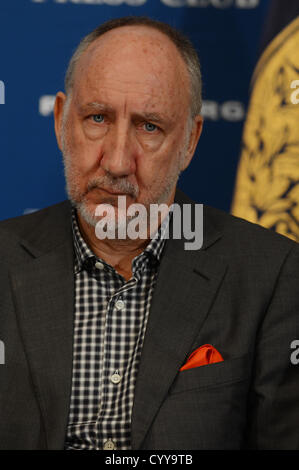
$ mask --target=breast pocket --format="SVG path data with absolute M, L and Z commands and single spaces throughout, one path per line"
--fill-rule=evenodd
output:
M 199 367 L 179 372 L 157 414 L 154 421 L 145 444 L 150 449 L 187 449 L 191 450 L 200 449 L 241 449 L 247 418 L 247 401 L 251 370 L 251 355 L 246 355 Z
M 248 354 L 220 362 L 197 367 L 179 372 L 169 391 L 169 396 L 188 391 L 198 389 L 212 387 L 219 387 L 226 384 L 242 381 L 247 379 L 250 374 L 250 363 Z

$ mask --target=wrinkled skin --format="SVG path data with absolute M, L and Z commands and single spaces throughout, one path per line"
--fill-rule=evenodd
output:
M 92 43 L 80 58 L 75 71 L 72 91 L 68 97 L 62 92 L 57 93 L 54 111 L 56 133 L 58 144 L 63 153 L 69 198 L 77 205 L 81 230 L 89 242 L 102 256 L 115 243 L 96 240 L 94 232 L 96 205 L 106 203 L 117 205 L 117 195 L 126 195 L 127 206 L 133 203 L 142 203 L 148 208 L 150 203 L 173 203 L 178 174 L 188 166 L 194 153 L 202 128 L 202 118 L 198 115 L 190 122 L 190 81 L 186 66 L 175 46 L 164 34 L 152 28 L 140 26 L 126 26 L 109 31 Z M 129 240 L 120 244 L 119 251 L 125 253 L 126 247 L 134 256 L 144 248 L 144 241 Z

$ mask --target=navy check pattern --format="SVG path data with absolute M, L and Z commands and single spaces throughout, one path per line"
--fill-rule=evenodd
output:
M 165 234 L 167 223 L 163 223 L 158 232 L 141 254 L 134 258 L 132 265 L 132 278 L 127 281 L 112 267 L 93 253 L 81 235 L 77 220 L 75 208 L 72 212 L 72 223 L 75 258 L 74 268 L 75 284 L 75 299 L 73 365 L 72 385 L 69 416 L 65 444 L 65 449 L 99 450 L 106 449 L 127 450 L 131 449 L 131 418 L 135 385 L 144 337 L 159 263 L 165 243 Z

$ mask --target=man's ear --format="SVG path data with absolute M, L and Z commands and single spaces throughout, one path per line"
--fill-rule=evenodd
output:
M 56 137 L 58 145 L 58 146 L 62 151 L 61 138 L 61 130 L 63 114 L 63 109 L 65 105 L 66 101 L 66 95 L 62 92 L 58 92 L 56 95 L 55 103 L 53 113 L 54 111 L 54 124 Z
M 197 146 L 199 139 L 201 135 L 203 124 L 203 118 L 201 115 L 197 115 L 193 120 L 192 131 L 191 129 L 187 151 L 185 157 L 182 162 L 181 171 L 184 171 L 189 165 L 191 161 Z

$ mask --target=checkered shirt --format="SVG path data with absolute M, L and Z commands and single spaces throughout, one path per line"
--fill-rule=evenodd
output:
M 127 450 L 131 449 L 131 418 L 135 385 L 144 337 L 159 263 L 165 243 L 165 234 L 167 223 L 163 223 L 158 232 L 140 255 L 136 256 L 132 262 L 132 278 L 127 281 L 110 265 L 96 256 L 85 242 L 79 230 L 74 207 L 72 213 L 72 223 L 75 258 L 74 268 L 75 290 L 74 335 L 72 385 L 69 416 L 65 444 L 65 449 L 99 450 L 106 449 Z

